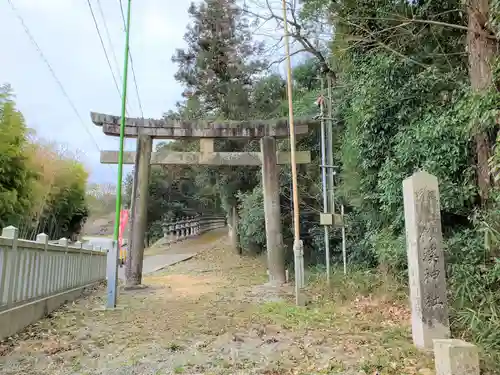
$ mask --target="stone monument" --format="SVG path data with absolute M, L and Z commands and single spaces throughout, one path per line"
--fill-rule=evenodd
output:
M 411 305 L 412 313 L 412 334 L 414 343 L 419 349 L 433 350 L 433 339 L 447 339 L 450 335 L 449 321 L 447 304 L 445 267 L 443 250 L 438 182 L 436 177 L 424 171 L 420 171 L 403 181 L 404 207 Z

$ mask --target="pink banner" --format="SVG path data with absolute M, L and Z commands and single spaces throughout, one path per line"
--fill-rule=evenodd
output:
M 120 250 L 122 248 L 123 240 L 123 235 L 125 231 L 128 220 L 129 212 L 128 210 L 121 210 L 120 215 L 119 235 L 118 244 L 119 242 L 119 246 Z

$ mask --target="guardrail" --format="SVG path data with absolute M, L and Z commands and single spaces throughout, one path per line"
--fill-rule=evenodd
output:
M 48 236 L 42 233 L 36 237 L 36 241 L 18 239 L 18 229 L 12 226 L 4 228 L 0 237 L 0 339 L 16 332 L 25 326 L 37 320 L 67 301 L 74 299 L 80 295 L 83 289 L 105 279 L 106 261 L 106 252 L 78 242 L 72 245 L 68 245 L 68 240 L 64 238 L 60 239 L 57 244 L 49 244 Z
M 191 217 L 185 217 L 178 220 L 177 221 L 167 222 L 163 224 L 163 228 L 164 238 L 171 244 L 182 241 L 185 239 L 197 236 L 208 231 L 226 226 L 226 221 L 225 217 L 219 216 L 193 216 Z

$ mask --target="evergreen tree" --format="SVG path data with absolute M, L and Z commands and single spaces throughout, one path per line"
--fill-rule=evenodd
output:
M 178 49 L 172 60 L 179 65 L 179 69 L 175 77 L 186 89 L 183 96 L 197 98 L 205 114 L 209 113 L 213 115 L 233 120 L 246 119 L 249 115 L 249 95 L 254 75 L 259 72 L 263 64 L 254 58 L 260 50 L 260 46 L 252 41 L 247 21 L 243 16 L 235 0 L 207 0 L 198 5 L 192 3 L 188 11 L 193 22 L 188 27 L 185 38 L 188 44 L 187 49 Z
M 206 0 L 198 5 L 192 3 L 188 11 L 193 23 L 188 26 L 185 36 L 188 48 L 177 50 L 172 60 L 178 64 L 179 69 L 175 77 L 185 88 L 184 96 L 188 98 L 186 109 L 190 109 L 189 103 L 197 103 L 195 114 L 203 114 L 204 118 L 222 118 L 232 120 L 242 120 L 251 117 L 250 95 L 254 78 L 264 64 L 255 58 L 260 53 L 260 45 L 252 40 L 247 20 L 243 15 L 235 0 Z M 228 211 L 237 204 L 236 195 L 238 191 L 250 191 L 255 185 L 257 168 L 250 168 L 220 167 L 216 168 L 200 168 L 198 172 L 205 177 L 197 179 L 205 183 L 214 183 L 222 201 Z M 216 144 L 218 151 L 241 151 L 253 146 L 235 141 L 221 141 Z M 194 111 L 188 111 L 192 115 Z

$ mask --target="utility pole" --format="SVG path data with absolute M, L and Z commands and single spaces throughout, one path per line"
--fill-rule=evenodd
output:
M 320 108 L 321 124 L 321 165 L 322 183 L 323 205 L 323 211 L 326 215 L 329 211 L 328 198 L 328 190 L 327 171 L 328 167 L 327 167 L 325 131 L 325 118 L 324 84 L 324 80 L 322 75 L 320 81 L 321 89 L 319 101 Z M 328 285 L 330 282 L 331 275 L 330 260 L 329 228 L 326 224 L 324 227 L 325 259 L 326 270 L 326 274 Z
M 292 182 L 293 204 L 294 244 L 293 242 L 295 277 L 295 296 L 297 305 L 303 305 L 305 301 L 301 295 L 301 290 L 304 286 L 304 271 L 303 248 L 303 244 L 300 237 L 299 207 L 297 181 L 297 173 L 295 149 L 295 134 L 293 110 L 292 89 L 292 73 L 289 40 L 287 17 L 286 1 L 282 0 L 284 27 L 284 39 L 287 64 L 287 91 L 289 111 L 289 122 L 290 142 L 291 162 Z
M 330 205 L 329 210 L 331 214 L 335 214 L 335 204 L 334 181 L 333 151 L 333 122 L 332 85 L 332 80 L 330 75 L 327 76 L 328 113 L 328 117 L 326 133 L 326 148 L 328 168 L 327 169 L 328 183 L 330 190 Z
M 129 46 L 131 11 L 131 0 L 128 0 L 127 16 L 124 61 L 123 82 L 121 110 L 120 137 L 119 145 L 118 164 L 117 190 L 115 210 L 115 222 L 113 240 L 113 248 L 108 252 L 107 289 L 107 308 L 112 309 L 116 307 L 117 297 L 118 271 L 118 267 L 119 247 L 118 243 L 120 222 L 121 200 L 122 188 L 123 162 L 124 133 L 125 127 L 126 103 L 128 76 Z

